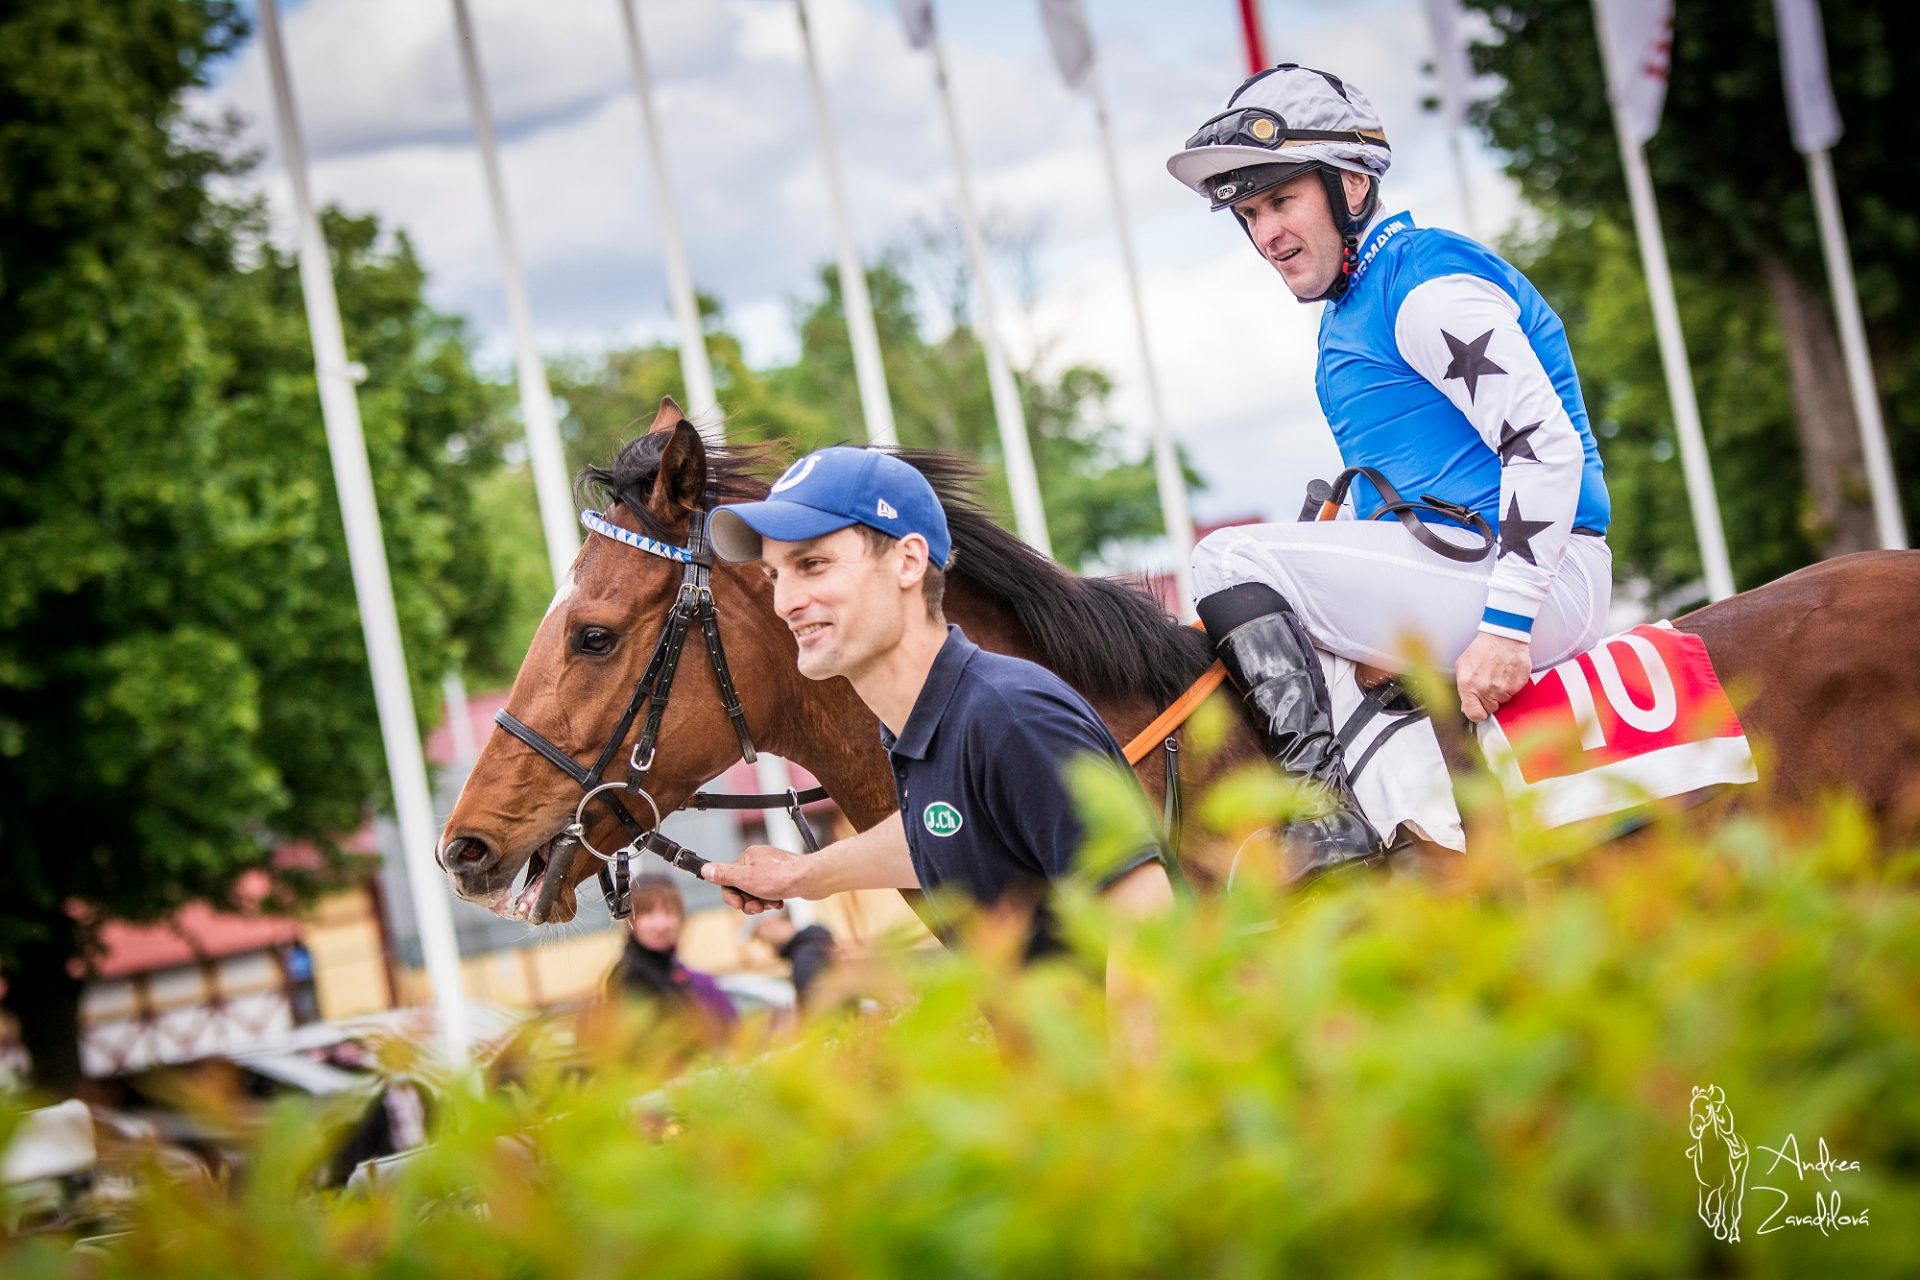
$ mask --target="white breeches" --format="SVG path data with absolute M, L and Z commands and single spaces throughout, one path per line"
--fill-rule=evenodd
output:
M 1197 599 L 1235 585 L 1256 582 L 1272 586 L 1291 604 L 1316 645 L 1352 661 L 1391 668 L 1404 668 L 1413 653 L 1450 668 L 1478 633 L 1494 557 L 1471 563 L 1453 562 L 1420 545 L 1398 521 L 1338 520 L 1230 527 L 1211 534 L 1197 545 L 1192 556 L 1192 588 Z M 1536 671 L 1557 664 L 1591 647 L 1604 633 L 1611 597 L 1611 551 L 1603 537 L 1574 535 L 1532 629 L 1532 664 Z M 1466 547 L 1480 540 L 1468 531 L 1435 523 L 1428 530 Z

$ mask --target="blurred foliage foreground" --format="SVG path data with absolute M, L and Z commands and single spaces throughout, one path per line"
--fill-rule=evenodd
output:
M 1113 925 L 1090 895 L 1068 889 L 1061 909 L 1081 955 L 1020 974 L 998 958 L 1011 942 L 989 927 L 959 954 L 883 965 L 863 978 L 866 1012 L 819 1012 L 802 1031 L 698 1058 L 664 1026 L 613 1019 L 585 1025 L 566 1060 L 523 1050 L 471 1094 L 445 1100 L 432 1145 L 367 1190 L 337 1194 L 308 1190 L 324 1149 L 310 1110 L 270 1110 L 243 1171 L 221 1182 L 151 1178 L 122 1234 L 91 1254 L 55 1237 L 0 1245 L 6 1275 L 262 1276 L 1224 1274 L 1908 1274 L 1920 1248 L 1920 905 L 1913 856 L 1881 848 L 1859 815 L 1838 806 L 1819 819 L 1675 817 L 1637 843 L 1546 875 L 1515 846 L 1476 854 L 1471 883 L 1447 889 L 1376 875 L 1290 897 L 1250 882 L 1133 931 Z M 1750 1153 L 1739 1242 L 1718 1242 L 1701 1219 L 1688 1123 L 1693 1088 L 1717 1084 Z M 1097 958 L 1111 939 L 1129 976 L 1111 1025 Z

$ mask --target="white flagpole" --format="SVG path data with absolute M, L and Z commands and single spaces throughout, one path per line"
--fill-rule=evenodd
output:
M 701 426 L 718 428 L 717 396 L 696 297 L 687 266 L 685 248 L 673 202 L 667 166 L 652 97 L 649 72 L 634 0 L 621 0 L 621 8 L 657 209 L 672 306 L 680 333 L 679 350 L 690 418 Z
M 1884 549 L 1907 548 L 1907 532 L 1872 368 L 1828 149 L 1808 151 L 1806 162 L 1815 202 L 1851 394 L 1857 416 L 1880 542 Z
M 710 440 L 725 443 L 724 421 L 718 407 L 712 370 L 673 200 L 663 148 L 651 95 L 650 78 L 634 0 L 622 0 L 621 9 L 625 25 L 636 95 L 639 100 L 667 266 L 671 298 L 680 331 L 680 358 L 689 401 L 688 415 Z M 760 752 L 755 763 L 757 784 L 764 793 L 787 792 L 792 786 L 791 774 L 784 759 Z M 797 826 L 783 809 L 767 809 L 764 815 L 769 842 L 790 850 L 802 848 Z
M 518 389 L 552 574 L 556 587 L 566 579 L 578 549 L 577 515 L 569 483 L 557 419 L 544 365 L 538 350 L 521 266 L 515 246 L 475 35 L 466 0 L 453 0 L 456 34 L 473 126 L 481 158 L 515 345 Z
M 437 1016 L 442 1056 L 456 1070 L 467 1063 L 467 1005 L 445 879 L 437 872 L 432 804 L 355 388 L 360 376 L 348 361 L 328 253 L 308 188 L 305 156 L 282 43 L 275 0 L 259 0 L 258 14 L 274 102 L 279 139 L 292 193 L 298 239 L 298 263 L 316 367 L 316 377 L 376 699 L 376 705 L 394 797 L 403 860 Z
M 991 396 L 998 425 L 1019 537 L 1048 557 L 1052 552 L 1022 405 L 1002 346 L 985 249 L 976 214 L 964 144 L 946 66 L 943 44 L 936 28 L 929 38 L 938 90 L 955 163 L 958 192 L 958 208 L 971 265 L 977 306 L 976 327 L 987 362 Z
M 899 444 L 865 273 L 851 225 L 828 104 L 817 63 L 806 0 L 795 0 L 812 104 L 820 136 L 835 227 L 841 291 L 868 441 L 888 446 Z
M 1608 65 L 1608 94 L 1631 202 L 1631 206 L 1680 448 L 1682 466 L 1710 599 L 1721 600 L 1734 594 L 1733 577 L 1668 263 L 1642 144 L 1633 138 L 1621 106 L 1620 75 L 1613 69 L 1605 15 L 1605 0 L 1593 0 L 1603 57 Z
M 1195 618 L 1190 583 L 1190 560 L 1195 538 L 1185 479 L 1171 433 L 1151 345 L 1124 189 L 1098 66 L 1089 68 L 1090 86 L 1132 307 L 1142 369 L 1152 417 L 1156 479 L 1165 532 L 1173 553 L 1174 579 L 1179 611 L 1184 620 Z
M 1851 397 L 1855 409 L 1881 546 L 1892 550 L 1906 547 L 1907 535 L 1868 348 L 1829 151 L 1842 136 L 1843 126 L 1832 90 L 1818 0 L 1775 0 L 1783 83 L 1793 142 L 1805 158 L 1815 205 Z
M 1459 0 L 1427 0 L 1426 9 L 1433 41 L 1436 76 L 1439 82 L 1442 113 L 1448 125 L 1448 144 L 1465 230 L 1477 239 L 1480 232 L 1466 167 L 1463 141 L 1470 69 L 1458 25 Z
M 478 746 L 472 727 L 470 703 L 462 674 L 456 664 L 443 675 L 442 687 L 455 769 L 460 772 L 469 771 L 477 760 Z

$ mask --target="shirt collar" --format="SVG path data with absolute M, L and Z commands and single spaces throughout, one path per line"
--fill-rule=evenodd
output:
M 903 729 L 897 739 L 882 723 L 881 736 L 883 744 L 891 754 L 917 760 L 925 759 L 933 735 L 958 688 L 962 674 L 979 649 L 956 624 L 948 624 L 948 636 L 935 658 Z
M 1403 211 L 1390 216 L 1378 213 L 1363 233 L 1352 283 L 1356 285 L 1367 272 L 1373 260 L 1393 237 L 1413 227 L 1414 223 L 1409 212 Z

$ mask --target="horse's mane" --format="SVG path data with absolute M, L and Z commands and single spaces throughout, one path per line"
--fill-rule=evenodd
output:
M 945 508 L 955 549 L 951 577 L 963 580 L 1006 607 L 1029 637 L 1039 661 L 1089 698 L 1148 697 L 1158 705 L 1170 704 L 1211 662 L 1211 647 L 1204 635 L 1169 618 L 1155 601 L 1136 587 L 1115 579 L 1079 577 L 1063 569 L 993 522 L 980 503 L 978 469 L 965 459 L 940 451 L 901 449 L 893 452 L 925 475 Z M 576 487 L 623 503 L 649 537 L 673 541 L 678 532 L 663 526 L 647 506 L 667 434 L 652 432 L 626 444 L 607 467 L 585 467 Z M 766 448 L 706 445 L 709 503 L 755 500 L 765 497 L 774 457 Z
M 955 551 L 951 576 L 964 579 L 1010 610 L 1030 639 L 1041 662 L 1089 698 L 1148 696 L 1160 707 L 1172 703 L 1212 662 L 1212 647 L 1203 633 L 1172 620 L 1146 592 L 1121 580 L 1073 575 L 992 521 L 980 503 L 978 470 L 968 460 L 939 451 L 900 449 L 898 455 L 925 475 L 944 504 Z
M 668 542 L 677 541 L 682 533 L 663 524 L 653 512 L 648 503 L 657 476 L 662 452 L 671 434 L 663 431 L 644 434 L 624 445 L 606 467 L 587 465 L 575 480 L 575 491 L 600 501 L 617 501 L 626 507 L 646 536 Z M 763 477 L 775 460 L 770 449 L 757 445 L 735 446 L 705 442 L 708 505 L 756 500 L 766 497 L 770 483 Z

